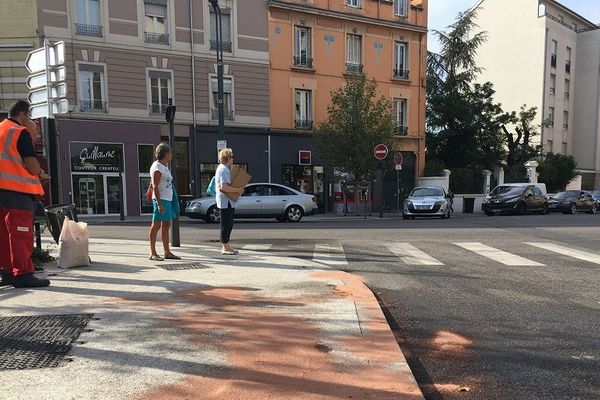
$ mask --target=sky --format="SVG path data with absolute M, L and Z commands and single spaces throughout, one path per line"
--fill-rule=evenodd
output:
M 445 30 L 447 26 L 453 23 L 458 13 L 466 10 L 476 4 L 479 0 L 429 0 L 429 29 Z M 560 3 L 578 13 L 589 20 L 595 23 L 600 23 L 600 11 L 599 0 L 559 0 Z M 429 37 L 428 46 L 430 51 L 439 52 L 439 44 L 435 38 L 430 33 Z

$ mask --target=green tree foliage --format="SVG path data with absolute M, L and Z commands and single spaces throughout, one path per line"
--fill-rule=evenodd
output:
M 549 192 L 555 192 L 564 190 L 566 186 L 577 174 L 575 170 L 577 166 L 575 159 L 571 156 L 551 153 L 547 153 L 543 159 L 539 163 L 538 171 L 540 175 L 540 181 L 545 183 Z
M 328 119 L 317 128 L 314 134 L 314 140 L 318 156 L 324 160 L 327 165 L 353 174 L 357 178 L 371 178 L 378 167 L 373 154 L 374 147 L 381 143 L 392 149 L 395 124 L 392 114 L 391 102 L 382 96 L 377 98 L 377 83 L 362 76 L 347 77 L 343 87 L 332 92 L 332 100 L 328 108 Z
M 506 164 L 506 177 L 507 181 L 518 182 L 526 181 L 526 169 L 523 165 L 528 161 L 540 158 L 543 150 L 541 145 L 533 145 L 531 139 L 539 135 L 538 128 L 541 128 L 533 123 L 537 114 L 537 107 L 528 108 L 523 104 L 519 113 L 513 112 L 506 115 L 502 129 L 505 137 L 507 146 Z M 509 131 L 508 125 L 513 126 L 513 132 Z

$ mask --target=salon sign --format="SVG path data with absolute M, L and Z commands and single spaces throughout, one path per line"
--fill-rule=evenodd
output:
M 123 155 L 123 144 L 101 143 L 79 142 L 70 142 L 71 171 L 76 172 L 119 173 L 119 160 Z

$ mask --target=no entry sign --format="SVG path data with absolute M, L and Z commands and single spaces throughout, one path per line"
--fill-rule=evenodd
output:
M 387 157 L 388 153 L 388 148 L 385 144 L 380 144 L 376 146 L 374 150 L 374 154 L 375 158 L 379 160 L 383 160 Z

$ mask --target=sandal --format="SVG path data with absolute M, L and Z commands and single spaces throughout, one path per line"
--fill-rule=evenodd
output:
M 149 258 L 149 260 L 154 261 L 164 261 L 164 258 L 158 255 L 151 255 Z
M 164 255 L 164 259 L 175 260 L 181 260 L 181 257 L 177 256 L 172 253 L 171 253 Z
M 222 255 L 237 255 L 238 253 L 239 252 L 233 251 L 228 251 L 226 250 L 221 252 Z

